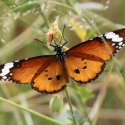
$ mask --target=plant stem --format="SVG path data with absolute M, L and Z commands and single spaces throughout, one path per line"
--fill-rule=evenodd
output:
M 57 121 L 46 116 L 32 110 L 24 107 L 13 102 L 8 100 L 1 97 L 0 96 L 0 100 L 7 103 L 19 108 L 30 113 L 38 116 L 43 120 L 51 123 L 52 124 L 61 125 L 65 125 Z
M 97 112 L 94 118 L 93 123 L 92 125 L 96 125 L 98 117 L 100 112 L 101 106 L 103 102 L 105 96 L 106 90 L 108 86 L 109 81 L 108 83 L 108 81 L 111 73 L 114 65 L 114 61 L 113 60 L 110 68 L 105 82 L 102 88 L 103 88 L 100 92 L 100 98 L 98 107 Z
M 73 121 L 74 119 L 74 124 L 77 125 L 78 125 L 76 120 L 75 115 L 73 110 L 72 105 L 68 92 L 67 87 L 65 90 L 68 101 L 70 109 L 72 115 Z
M 85 103 L 82 99 L 80 95 L 76 93 L 76 95 L 78 98 L 78 99 L 84 110 L 85 117 L 87 117 L 89 125 L 93 124 L 92 123 L 91 119 L 89 117 L 87 107 Z M 76 83 L 75 85 L 73 81 L 72 83 L 73 87 L 76 91 L 77 90 Z

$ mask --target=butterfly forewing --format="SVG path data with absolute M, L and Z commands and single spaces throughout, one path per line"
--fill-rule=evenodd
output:
M 111 52 L 113 56 L 114 55 L 125 45 L 125 29 L 121 29 L 119 30 L 115 30 L 117 31 L 107 33 L 99 37 L 96 37 L 92 39 L 77 45 L 69 50 L 68 49 L 68 53 L 77 53 L 77 52 L 89 54 L 94 55 L 103 59 L 104 60 L 109 60 L 111 57 Z M 106 43 L 105 43 L 101 37 L 103 37 L 105 39 Z M 108 45 L 108 47 L 106 46 Z M 110 48 L 110 52 L 109 50 Z M 107 42 L 107 45 L 106 44 Z
M 67 56 L 66 63 L 67 67 L 70 77 L 71 77 L 76 81 L 80 82 L 81 83 L 87 83 L 92 81 L 96 79 L 102 72 L 105 66 L 105 64 L 104 60 L 100 58 L 93 55 L 81 53 L 75 53 L 72 55 L 73 54 L 68 54 L 67 52 Z
M 10 81 L 22 84 L 25 84 L 31 82 L 31 81 L 33 77 L 41 66 L 43 70 L 49 65 L 50 65 L 51 61 L 54 57 L 55 56 L 43 56 L 41 57 L 37 57 L 21 60 L 16 61 L 8 63 L 1 65 L 0 66 L 0 80 Z

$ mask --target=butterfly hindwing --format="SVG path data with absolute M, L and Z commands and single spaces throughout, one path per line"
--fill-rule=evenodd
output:
M 112 57 L 111 56 L 110 52 L 111 52 L 114 56 L 125 44 L 125 29 L 121 29 L 119 30 L 115 30 L 117 31 L 110 32 L 98 37 L 96 37 L 87 41 L 77 45 L 69 50 L 68 49 L 68 53 L 77 53 L 77 52 L 89 54 L 94 55 L 103 59 L 104 60 L 108 60 Z M 103 41 L 101 37 L 103 37 L 105 39 L 106 43 Z M 106 46 L 108 45 L 108 47 Z M 110 51 L 108 50 L 110 49 Z M 106 44 L 107 42 L 107 45 Z
M 0 66 L 0 80 L 5 81 L 16 82 L 14 83 L 24 84 L 31 83 L 31 87 L 36 90 L 42 93 L 55 93 L 65 88 L 66 86 L 66 82 L 68 82 L 65 75 L 65 72 L 60 61 L 57 61 L 55 57 L 56 56 L 41 56 L 39 57 L 35 57 L 27 59 L 21 60 L 16 61 L 8 63 L 1 65 Z
M 55 59 L 55 60 L 51 62 L 51 66 L 50 64 L 46 69 L 43 70 L 45 71 L 40 71 L 43 69 L 39 69 L 37 73 L 32 80 L 32 82 L 31 87 L 39 92 L 44 93 L 55 93 L 60 91 L 66 87 L 66 83 L 69 82 L 65 77 L 65 71 L 64 71 L 61 63 L 59 62 L 61 61 L 59 61 Z
M 68 72 L 70 76 L 71 77 L 76 81 L 80 83 L 87 83 L 92 81 L 98 78 L 98 77 L 102 72 L 105 67 L 105 61 L 102 59 L 93 55 L 81 53 L 74 53 L 73 55 L 68 53 L 67 54 L 66 64 L 68 71 Z

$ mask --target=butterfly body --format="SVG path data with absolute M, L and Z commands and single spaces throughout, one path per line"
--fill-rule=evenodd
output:
M 56 59 L 60 62 L 64 73 L 64 77 L 65 77 L 67 84 L 69 81 L 69 76 L 66 65 L 65 61 L 66 59 L 66 54 L 63 50 L 62 47 L 64 46 L 57 45 L 55 46 L 54 46 L 56 54 L 55 55 Z
M 55 47 L 55 52 L 56 52 L 55 56 L 57 60 L 61 61 L 62 63 L 65 62 L 66 54 L 63 50 L 61 46 L 57 45 L 53 47 Z
M 96 37 L 85 42 L 79 44 L 75 46 L 67 51 L 63 51 L 63 47 L 66 43 L 65 42 L 62 46 L 60 45 L 51 45 L 54 47 L 56 54 L 54 55 L 41 56 L 20 60 L 19 60 L 1 65 L 0 66 L 0 80 L 5 81 L 9 81 L 17 83 L 24 84 L 31 83 L 31 87 L 37 91 L 43 93 L 56 93 L 62 90 L 67 86 L 66 83 L 69 83 L 69 79 L 70 77 L 74 79 L 76 81 L 80 83 L 87 83 L 93 81 L 98 78 L 98 77 L 104 70 L 106 63 L 104 62 L 112 58 L 125 44 L 125 30 L 124 28 L 122 29 L 107 33 L 101 36 L 97 37 Z M 101 37 L 105 38 L 105 43 L 104 41 Z

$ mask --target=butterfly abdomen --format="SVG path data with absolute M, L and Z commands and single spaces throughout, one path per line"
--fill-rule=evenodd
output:
M 64 76 L 66 80 L 66 83 L 69 83 L 69 74 L 65 63 L 66 62 L 62 63 L 63 73 L 64 71 Z

